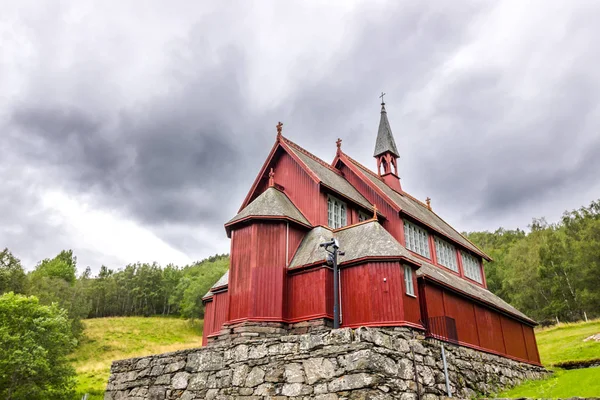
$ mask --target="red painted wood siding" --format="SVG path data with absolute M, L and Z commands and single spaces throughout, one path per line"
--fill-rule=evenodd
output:
M 443 294 L 444 302 L 444 308 L 447 316 L 455 319 L 456 323 L 459 340 L 468 343 L 479 346 L 479 340 L 477 330 L 477 326 L 473 307 L 473 303 L 466 299 L 455 295 L 445 290 Z
M 207 344 L 207 336 L 212 333 L 214 317 L 214 305 L 212 301 L 205 303 L 204 324 L 203 326 L 202 343 L 203 346 Z
M 287 223 L 282 221 L 269 222 L 263 221 L 254 221 L 241 228 L 233 231 L 232 240 L 232 252 L 229 290 L 230 296 L 229 321 L 252 318 L 262 318 L 266 320 L 283 320 L 283 307 L 286 260 L 286 243 Z
M 326 293 L 328 289 L 328 277 L 331 273 L 327 268 L 320 268 L 298 273 L 289 274 L 287 280 L 287 293 L 286 297 L 289 307 L 286 307 L 286 319 L 295 322 L 302 320 L 308 320 L 312 318 L 321 318 L 327 314 L 331 317 L 332 309 L 327 308 L 328 304 Z
M 212 334 L 218 333 L 222 328 L 224 324 L 228 318 L 228 310 L 229 296 L 227 292 L 216 293 L 213 297 L 214 311 L 214 318 L 212 322 L 211 333 Z
M 528 359 L 524 335 L 520 323 L 503 315 L 501 317 L 501 322 L 507 354 L 516 357 L 523 359 Z
M 526 347 L 528 355 L 528 359 L 534 361 L 541 362 L 538 351 L 535 336 L 534 330 L 531 326 L 522 325 L 523 330 L 525 339 Z
M 228 305 L 229 297 L 228 292 L 223 292 L 213 295 L 213 300 L 205 304 L 204 324 L 203 329 L 202 344 L 206 346 L 208 336 L 218 333 L 227 319 L 228 311 Z
M 251 300 L 252 279 L 251 262 L 254 244 L 253 225 L 246 225 L 232 231 L 231 238 L 231 260 L 228 293 L 230 297 L 229 310 L 229 319 L 234 320 L 246 317 L 249 315 Z
M 286 257 L 286 222 L 256 222 L 254 226 L 256 242 L 256 262 L 252 264 L 252 286 L 253 308 L 250 316 L 254 318 L 261 317 L 270 319 L 283 320 L 283 303 Z
M 326 224 L 326 220 L 324 223 L 320 215 L 321 201 L 319 190 L 319 186 L 289 154 L 283 152 L 276 162 L 274 167 L 275 175 L 275 183 L 284 186 L 284 192 L 309 221 L 315 225 L 319 224 Z
M 425 303 L 424 307 L 429 318 L 444 315 L 454 319 L 457 327 L 458 338 L 461 343 L 492 352 L 506 355 L 523 360 L 527 360 L 536 363 L 540 362 L 534 335 L 533 328 L 487 307 L 475 303 L 464 297 L 458 295 L 431 283 L 424 283 L 420 279 L 418 288 L 424 295 L 422 299 Z
M 307 229 L 303 228 L 297 226 L 290 222 L 289 227 L 288 252 L 288 258 L 285 266 L 289 265 L 302 241 L 308 231 Z
M 345 177 L 371 204 L 375 204 L 379 212 L 387 218 L 383 223 L 384 228 L 397 240 L 401 243 L 404 243 L 403 230 L 402 223 L 398 213 L 379 194 L 367 184 L 350 169 L 346 165 L 342 163 L 339 168 Z
M 502 331 L 500 315 L 486 308 L 479 305 L 475 305 L 475 311 L 477 319 L 477 325 L 480 342 L 481 347 L 505 354 L 506 350 L 504 346 L 504 341 Z
M 404 285 L 403 266 L 398 262 L 373 262 L 341 269 L 341 294 L 342 326 L 373 325 L 379 323 L 384 324 L 400 324 L 406 321 L 418 323 L 421 316 L 417 299 L 406 295 Z M 408 307 L 410 315 L 404 314 Z
M 405 320 L 416 324 L 420 324 L 422 316 L 421 315 L 420 302 L 419 298 L 406 295 L 406 291 L 404 279 L 404 267 L 402 267 L 402 278 L 403 290 L 404 298 L 403 296 L 404 316 Z M 413 268 L 412 272 L 413 282 L 413 286 L 415 295 L 419 295 L 418 287 L 417 282 L 416 272 Z

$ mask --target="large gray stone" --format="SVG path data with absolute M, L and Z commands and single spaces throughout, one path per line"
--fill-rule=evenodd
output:
M 172 377 L 171 382 L 171 386 L 175 389 L 186 389 L 188 385 L 188 381 L 190 374 L 186 372 L 178 372 Z
M 335 374 L 335 367 L 331 361 L 325 358 L 320 357 L 318 358 L 313 358 L 303 361 L 304 370 L 305 372 L 307 381 L 310 385 L 321 380 L 327 380 L 332 378 Z
M 286 382 L 291 383 L 304 383 L 304 374 L 303 369 L 301 364 L 294 363 L 290 363 L 285 366 L 284 377 Z
M 259 367 L 254 367 L 248 374 L 246 378 L 245 386 L 250 387 L 254 387 L 264 382 L 265 373 L 264 370 Z
M 345 375 L 341 377 L 337 378 L 333 380 L 328 384 L 328 388 L 330 392 L 344 391 L 368 387 L 376 385 L 379 381 L 381 379 L 377 376 L 366 373 L 359 373 L 355 374 Z

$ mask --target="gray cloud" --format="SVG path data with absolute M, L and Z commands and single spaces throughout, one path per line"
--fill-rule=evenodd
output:
M 56 189 L 84 199 L 95 209 L 115 211 L 154 233 L 175 248 L 195 258 L 229 250 L 222 224 L 234 215 L 274 141 L 276 121 L 283 120 L 285 135 L 328 161 L 333 158 L 336 138 L 342 136 L 344 150 L 369 167 L 379 117 L 378 92 L 387 91 L 388 112 L 401 154 L 401 171 L 404 188 L 418 197 L 433 196 L 435 209 L 460 229 L 493 229 L 499 224 L 524 224 L 539 212 L 559 213 L 591 200 L 564 195 L 565 189 L 587 194 L 594 185 L 600 143 L 597 136 L 599 74 L 592 68 L 599 53 L 586 54 L 586 42 L 598 32 L 588 10 L 564 13 L 571 40 L 549 35 L 556 48 L 532 46 L 536 30 L 526 25 L 513 27 L 524 36 L 523 54 L 496 51 L 511 62 L 497 62 L 489 48 L 497 46 L 491 21 L 511 16 L 479 2 L 431 3 L 408 2 L 364 3 L 342 15 L 335 9 L 308 10 L 294 2 L 278 10 L 278 22 L 267 20 L 262 9 L 164 10 L 160 3 L 148 3 L 149 13 L 126 24 L 114 19 L 114 10 L 92 9 L 86 22 L 106 25 L 98 31 L 78 25 L 49 24 L 30 10 L 20 11 L 33 34 L 27 37 L 35 55 L 27 68 L 6 68 L 15 84 L 2 126 L 4 146 L 10 158 L 0 159 L 0 175 L 12 183 L 1 188 L 0 240 L 33 261 L 69 246 L 68 229 L 55 223 L 43 200 L 45 190 Z M 117 263 L 118 256 L 81 248 L 80 260 L 97 268 L 105 258 Z M 562 17 L 558 12 L 541 28 L 552 30 Z M 58 20 L 68 13 L 68 8 L 52 10 Z M 295 23 L 304 27 L 306 35 L 297 35 Z M 460 64 L 471 57 L 480 57 L 479 62 Z M 546 208 L 531 207 L 545 201 Z M 555 62 L 561 54 L 567 61 Z

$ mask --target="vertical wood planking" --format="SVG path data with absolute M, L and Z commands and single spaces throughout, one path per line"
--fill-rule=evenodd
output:
M 230 274 L 228 292 L 230 297 L 229 308 L 229 320 L 233 320 L 245 317 L 249 314 L 249 310 L 252 280 L 250 265 L 251 265 L 252 250 L 252 225 L 245 225 L 233 231 L 231 241 L 232 245 L 231 254 Z
M 310 271 L 288 275 L 287 282 L 287 292 L 286 296 L 289 306 L 286 311 L 286 318 L 290 320 L 306 319 L 316 315 L 323 315 L 327 312 L 326 307 L 326 301 L 325 286 L 326 282 L 325 273 L 326 269 L 314 269 Z
M 213 300 L 205 304 L 204 324 L 203 328 L 202 341 L 203 346 L 207 344 L 207 336 L 212 333 L 214 316 L 215 312 L 214 311 L 214 307 Z

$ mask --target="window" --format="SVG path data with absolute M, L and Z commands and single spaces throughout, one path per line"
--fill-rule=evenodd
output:
M 405 283 L 406 293 L 408 295 L 414 296 L 414 291 L 413 280 L 412 271 L 411 267 L 410 267 L 406 265 L 404 267 L 404 279 Z
M 435 242 L 437 261 L 440 264 L 458 273 L 457 257 L 455 247 L 443 240 L 435 236 Z
M 461 253 L 465 276 L 478 282 L 483 284 L 481 268 L 478 259 L 471 255 L 465 252 L 461 251 Z
M 370 218 L 368 215 L 361 211 L 359 211 L 358 214 L 358 221 L 361 222 L 371 219 Z
M 334 197 L 328 195 L 328 224 L 331 228 L 336 229 L 347 225 L 347 208 L 345 203 Z
M 430 254 L 429 245 L 428 235 L 427 231 L 411 223 L 404 221 L 404 229 L 406 245 L 406 248 L 419 254 L 427 258 L 430 258 Z

